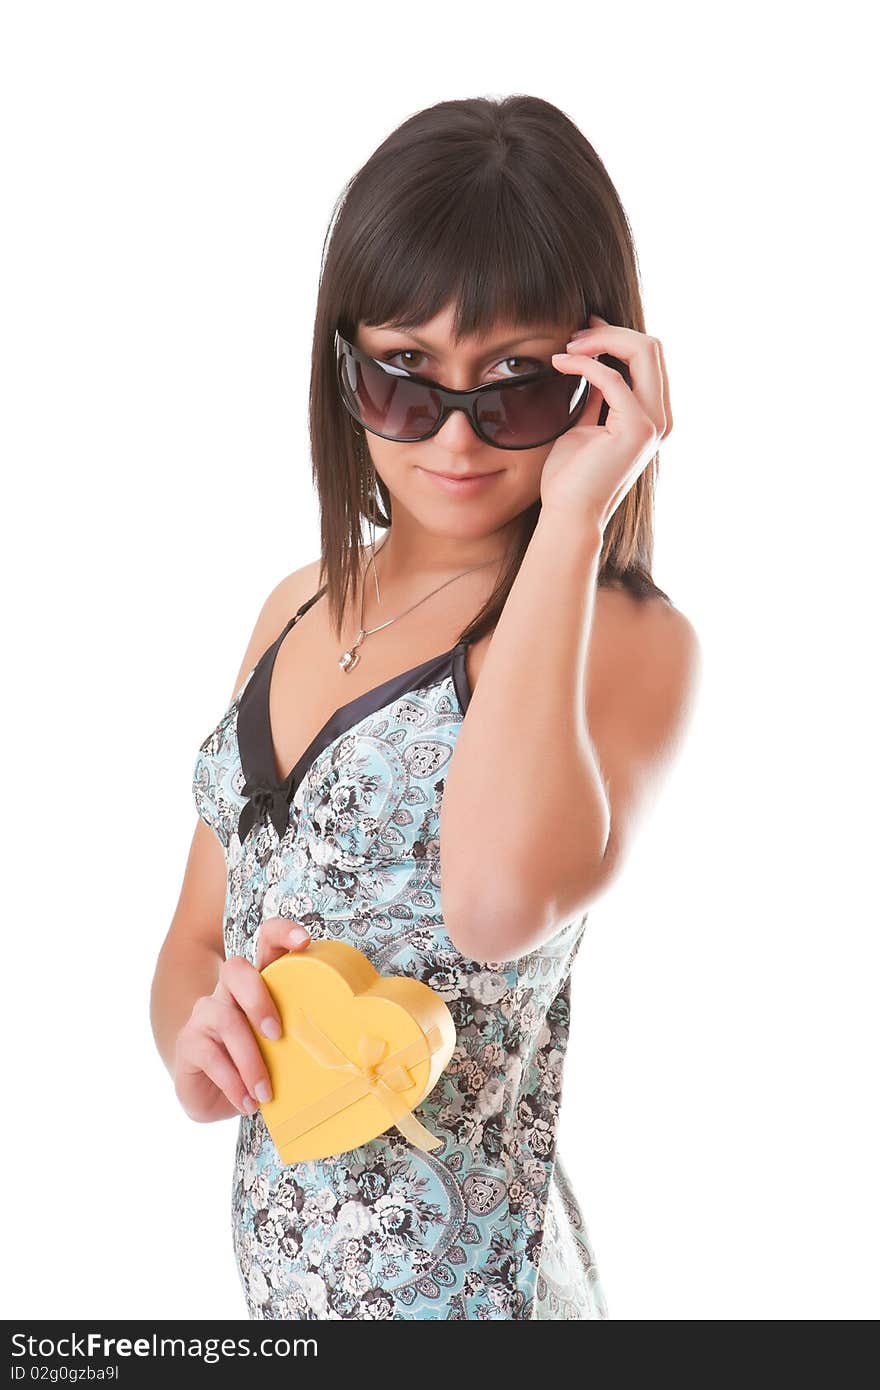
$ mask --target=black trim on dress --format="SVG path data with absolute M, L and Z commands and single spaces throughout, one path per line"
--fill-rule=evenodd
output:
M 282 641 L 301 616 L 326 590 L 326 584 L 301 606 L 260 659 L 241 697 L 237 719 L 237 739 L 242 770 L 246 780 L 242 790 L 247 799 L 239 815 L 238 834 L 242 843 L 253 825 L 267 818 L 274 824 L 280 839 L 289 824 L 289 806 L 299 784 L 321 752 L 344 733 L 368 716 L 421 686 L 436 683 L 446 673 L 452 674 L 457 698 L 464 714 L 471 697 L 466 667 L 467 641 L 458 642 L 454 647 L 389 678 L 336 709 L 325 722 L 285 777 L 279 783 L 277 779 L 269 709 L 269 695 L 272 671 Z

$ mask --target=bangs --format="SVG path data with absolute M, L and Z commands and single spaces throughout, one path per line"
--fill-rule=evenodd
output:
M 513 181 L 496 170 L 488 188 L 485 169 L 466 189 L 439 188 L 439 181 L 428 178 L 402 205 L 375 210 L 371 236 L 360 242 L 345 274 L 345 328 L 351 335 L 361 321 L 373 328 L 384 324 L 413 329 L 436 316 L 450 303 L 454 305 L 452 336 L 456 344 L 469 335 L 487 336 L 498 322 L 532 327 L 562 321 L 585 327 L 590 311 L 581 276 L 567 251 L 559 225 L 518 196 Z

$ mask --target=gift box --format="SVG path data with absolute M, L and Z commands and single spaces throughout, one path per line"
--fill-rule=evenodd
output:
M 282 1037 L 273 1041 L 255 1033 L 271 1079 L 272 1099 L 259 1107 L 283 1164 L 339 1155 L 378 1137 L 394 1125 L 417 1147 L 428 1152 L 442 1143 L 411 1112 L 431 1092 L 453 1052 L 456 1036 L 453 1019 L 443 999 L 426 984 L 408 977 L 381 975 L 363 953 L 346 943 L 320 939 L 274 960 L 261 973 L 281 1015 Z

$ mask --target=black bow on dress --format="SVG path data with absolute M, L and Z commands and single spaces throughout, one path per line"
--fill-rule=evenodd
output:
M 289 787 L 287 783 L 275 785 L 267 784 L 256 784 L 252 786 L 246 782 L 241 790 L 249 798 L 241 810 L 238 827 L 239 840 L 243 842 L 253 825 L 262 821 L 268 817 L 274 825 L 280 840 L 286 832 L 289 822 Z

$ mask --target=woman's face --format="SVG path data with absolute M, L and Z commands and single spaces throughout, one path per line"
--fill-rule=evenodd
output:
M 498 530 L 539 499 L 541 471 L 554 441 L 529 450 L 496 449 L 480 440 L 463 412 L 454 410 L 436 435 L 422 442 L 401 444 L 367 432 L 366 439 L 375 468 L 391 495 L 395 519 L 405 513 L 432 533 L 471 539 Z M 452 389 L 468 389 L 491 381 L 506 380 L 552 365 L 551 354 L 562 350 L 579 324 L 568 321 L 531 327 L 508 323 L 497 323 L 485 337 L 472 337 L 455 348 L 450 340 L 453 309 L 451 305 L 415 330 L 359 325 L 354 343 L 369 355 L 433 379 Z M 460 478 L 466 474 L 485 474 L 485 480 L 461 487 L 444 483 L 443 474 Z

